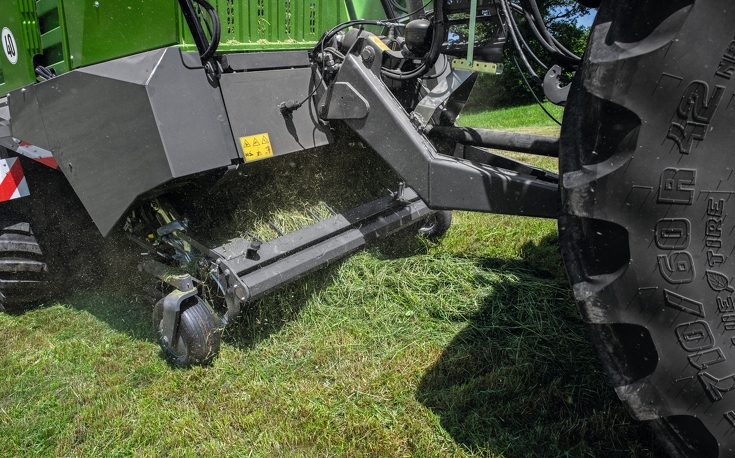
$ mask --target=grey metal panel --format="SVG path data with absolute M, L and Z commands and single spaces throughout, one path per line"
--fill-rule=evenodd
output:
M 439 83 L 422 99 L 413 112 L 420 126 L 425 127 L 432 119 L 439 108 L 451 97 L 453 93 L 473 75 L 472 71 L 454 70 L 446 76 L 446 79 L 441 79 Z
M 8 95 L 8 107 L 12 116 L 11 131 L 13 136 L 27 142 L 45 149 L 50 150 L 50 146 L 43 123 L 41 121 L 41 114 L 38 101 L 36 94 L 36 86 L 30 85 L 23 88 L 15 90 Z
M 215 168 L 231 165 L 238 155 L 220 90 L 210 85 L 203 70 L 191 70 L 183 67 L 180 50 L 176 48 L 169 48 L 162 57 L 148 83 L 147 90 L 160 135 L 166 152 L 173 177 L 180 177 Z
M 77 71 L 140 85 L 145 85 L 156 69 L 157 66 L 165 54 L 170 51 L 170 48 L 162 48 L 102 63 L 79 69 Z
M 233 70 L 238 71 L 247 71 L 283 68 L 304 67 L 311 65 L 307 51 L 281 51 L 279 52 L 271 52 L 249 53 L 227 54 L 223 56 L 223 65 L 228 66 Z
M 144 86 L 101 77 L 84 72 L 70 72 L 36 86 L 39 103 L 53 153 L 60 167 L 101 232 L 106 235 L 139 194 L 147 191 L 170 179 L 171 173 Z
M 336 82 L 330 88 L 328 95 L 328 102 L 326 103 L 327 113 L 323 116 L 327 119 L 360 119 L 366 117 L 370 110 L 369 103 L 364 99 L 360 93 L 356 91 L 350 83 L 346 82 Z
M 239 153 L 243 153 L 238 139 L 247 136 L 268 133 L 271 141 L 271 145 L 275 155 L 279 155 L 325 145 L 331 142 L 329 128 L 319 123 L 314 105 L 310 100 L 289 116 L 284 116 L 278 106 L 282 102 L 292 101 L 301 102 L 311 93 L 312 88 L 311 84 L 312 74 L 309 68 L 223 74 L 221 78 L 222 92 Z
M 203 68 L 200 57 L 198 52 L 181 52 L 181 57 L 183 65 L 187 68 L 192 69 L 196 69 Z
M 0 141 L 1 143 L 3 138 L 11 137 L 11 133 L 9 119 L 10 121 L 10 114 L 9 109 L 7 105 L 7 97 L 0 97 Z
M 169 48 L 144 53 L 70 72 L 42 83 L 29 87 L 25 95 L 38 103 L 19 104 L 17 113 L 11 105 L 13 121 L 24 127 L 45 126 L 50 150 L 100 231 L 106 235 L 138 197 L 175 178 L 227 166 L 238 157 L 219 89 L 210 85 L 202 69 L 187 69 L 183 64 L 179 48 Z M 44 148 L 42 143 L 30 136 L 28 141 Z

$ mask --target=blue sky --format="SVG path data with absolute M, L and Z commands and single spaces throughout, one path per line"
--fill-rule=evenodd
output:
M 589 14 L 586 15 L 577 20 L 577 24 L 581 26 L 589 27 L 591 26 L 597 12 L 596 10 L 592 9 L 591 9 Z

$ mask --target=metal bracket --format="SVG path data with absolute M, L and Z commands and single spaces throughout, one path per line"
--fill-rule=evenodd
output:
M 219 257 L 216 262 L 219 270 L 218 281 L 224 288 L 225 302 L 227 306 L 227 312 L 220 318 L 225 325 L 240 314 L 241 304 L 247 303 L 251 296 L 250 291 L 246 284 L 241 281 L 235 270 L 226 259 Z M 247 256 L 247 250 L 245 250 L 242 255 Z
M 492 63 L 476 61 L 470 62 L 465 59 L 453 59 L 451 64 L 453 69 L 458 70 L 465 70 L 483 73 L 499 75 L 503 73 L 503 65 L 501 64 Z
M 571 84 L 562 87 L 561 84 L 560 77 L 562 73 L 562 68 L 558 65 L 554 65 L 546 74 L 544 78 L 543 85 L 544 92 L 548 100 L 556 105 L 564 106 L 568 96 Z
M 195 287 L 187 291 L 175 290 L 168 295 L 163 300 L 163 316 L 160 326 L 160 330 L 163 342 L 167 345 L 173 347 L 177 346 L 174 340 L 178 328 L 181 305 L 185 300 L 196 295 L 198 291 Z
M 367 100 L 348 82 L 337 82 L 329 88 L 324 106 L 322 107 L 324 119 L 360 119 L 366 117 L 370 111 L 370 106 Z M 373 49 L 367 47 L 364 49 Z
M 347 55 L 336 77 L 336 82 L 349 82 L 370 105 L 370 111 L 366 117 L 358 120 L 348 119 L 343 121 L 384 159 L 406 184 L 412 188 L 431 209 L 451 209 L 557 218 L 558 188 L 556 184 L 540 180 L 536 177 L 481 164 L 473 163 L 438 153 L 435 146 L 422 133 L 418 132 L 405 110 L 385 86 L 361 60 L 357 50 Z
M 459 70 L 455 70 L 448 74 L 445 80 L 443 80 L 422 99 L 411 114 L 420 129 L 423 129 L 432 119 L 437 110 L 447 101 L 458 88 L 472 76 L 471 72 Z
M 160 333 L 165 344 L 172 347 L 176 345 L 174 339 L 178 328 L 181 305 L 185 300 L 196 295 L 199 291 L 195 285 L 196 280 L 191 275 L 185 274 L 177 275 L 172 273 L 172 269 L 165 265 L 156 261 L 150 260 L 139 264 L 139 270 L 147 273 L 170 285 L 175 289 L 163 299 L 163 315 L 160 327 Z

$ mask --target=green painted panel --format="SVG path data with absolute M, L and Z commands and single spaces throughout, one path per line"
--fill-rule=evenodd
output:
M 35 7 L 33 0 L 30 3 L 26 0 L 0 0 L 0 30 L 7 28 L 13 36 L 12 44 L 7 40 L 3 42 L 0 54 L 0 94 L 4 94 L 12 90 L 31 83 L 36 80 L 33 68 L 33 56 L 38 52 L 40 45 L 40 39 L 35 18 L 34 9 L 28 12 L 28 8 Z M 8 58 L 9 54 L 16 62 L 12 63 Z
M 281 50 L 286 49 L 306 49 L 315 45 L 323 32 L 337 24 L 349 20 L 345 0 L 208 0 L 217 10 L 222 27 L 220 52 Z M 182 17 L 180 23 L 183 48 L 195 50 L 192 39 L 185 22 Z
M 367 1 L 347 0 L 345 1 L 352 2 L 356 16 L 356 19 L 366 19 L 370 20 L 375 19 L 384 19 L 386 16 L 381 3 L 379 0 Z M 399 4 L 405 4 L 405 1 L 399 1 Z
M 75 68 L 178 43 L 177 19 L 179 12 L 177 0 L 62 0 L 64 22 L 63 27 L 65 31 L 68 48 L 70 68 Z

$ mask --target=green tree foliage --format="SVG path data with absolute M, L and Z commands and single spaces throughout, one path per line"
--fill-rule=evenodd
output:
M 508 41 L 503 52 L 503 62 L 504 72 L 500 75 L 491 75 L 483 74 L 479 78 L 467 107 L 468 111 L 477 111 L 492 108 L 516 106 L 534 103 L 534 99 L 517 69 L 513 59 L 515 57 L 523 70 L 523 66 L 509 33 Z M 536 0 L 540 11 L 551 34 L 569 50 L 581 56 L 585 49 L 589 28 L 577 25 L 577 20 L 588 13 L 589 9 L 580 5 L 574 0 Z M 556 62 L 541 46 L 535 39 L 524 18 L 519 15 L 515 15 L 518 26 L 526 41 L 540 60 L 550 67 Z M 478 24 L 476 34 L 481 39 L 492 35 L 492 26 L 497 27 L 498 21 L 486 21 Z M 546 72 L 536 63 L 527 51 L 528 60 L 542 80 Z M 539 97 L 543 98 L 543 89 L 532 81 L 528 72 L 524 71 L 525 76 Z M 468 27 L 456 27 L 451 31 L 465 40 Z

